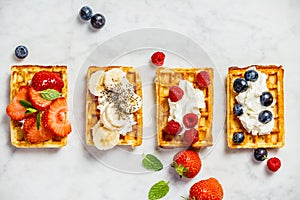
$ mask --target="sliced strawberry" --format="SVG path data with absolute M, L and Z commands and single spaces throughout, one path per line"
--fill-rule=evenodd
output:
M 44 125 L 52 131 L 55 135 L 63 137 L 67 136 L 72 130 L 70 121 L 68 121 L 66 117 L 66 113 L 68 109 L 67 106 L 67 102 L 65 98 L 61 97 L 54 100 L 49 107 L 45 112 L 42 117 L 42 121 Z
M 26 119 L 23 125 L 23 129 L 25 133 L 26 139 L 28 141 L 32 143 L 38 143 L 43 142 L 49 140 L 53 137 L 53 133 L 48 129 L 41 123 L 39 129 L 37 129 L 37 122 L 36 117 L 31 117 Z
M 29 99 L 33 106 L 34 107 L 39 110 L 44 110 L 48 107 L 49 107 L 52 102 L 53 101 L 47 100 L 43 98 L 42 97 L 39 92 L 34 89 L 33 87 L 29 87 L 28 89 L 28 93 Z
M 54 89 L 60 92 L 63 87 L 64 87 L 64 83 L 62 79 L 57 73 L 53 72 L 44 71 L 40 71 L 40 72 L 35 73 L 35 75 L 33 76 L 31 84 L 34 89 L 38 91 L 40 91 L 48 89 Z

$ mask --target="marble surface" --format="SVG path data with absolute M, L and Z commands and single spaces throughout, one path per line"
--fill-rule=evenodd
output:
M 221 182 L 225 191 L 224 199 L 299 199 L 300 175 L 299 171 L 300 164 L 297 154 L 300 138 L 298 125 L 300 109 L 297 102 L 300 97 L 299 87 L 300 61 L 299 53 L 300 35 L 300 1 L 295 0 L 237 1 L 222 1 L 170 0 L 120 1 L 116 0 L 104 1 L 55 0 L 51 1 L 29 1 L 15 0 L 9 1 L 1 0 L 0 5 L 0 65 L 1 71 L 0 88 L 1 109 L 0 144 L 0 199 L 8 200 L 19 199 L 104 199 L 108 200 L 125 199 L 147 199 L 147 192 L 154 183 L 160 180 L 170 181 L 170 191 L 164 199 L 181 199 L 180 195 L 188 197 L 188 191 L 192 184 L 199 180 L 214 176 Z M 133 30 L 153 27 L 166 29 L 178 32 L 192 39 L 204 49 L 211 59 L 221 78 L 225 80 L 228 67 L 233 65 L 244 66 L 252 64 L 272 64 L 283 65 L 285 70 L 285 122 L 286 144 L 284 148 L 270 150 L 268 155 L 280 157 L 283 167 L 273 175 L 266 170 L 266 162 L 258 163 L 253 161 L 252 150 L 231 150 L 227 148 L 225 135 L 226 127 L 222 129 L 209 154 L 204 158 L 201 172 L 192 180 L 180 179 L 176 177 L 171 167 L 166 162 L 163 171 L 152 173 L 135 173 L 122 171 L 122 162 L 119 169 L 113 169 L 96 159 L 85 147 L 81 139 L 83 133 L 75 129 L 69 137 L 68 145 L 61 149 L 17 149 L 10 145 L 9 120 L 4 110 L 9 101 L 10 66 L 18 64 L 38 64 L 45 65 L 64 64 L 68 66 L 69 82 L 69 97 L 70 113 L 74 112 L 74 95 L 77 91 L 75 87 L 80 70 L 88 57 L 101 43 L 119 34 Z M 107 17 L 107 25 L 101 31 L 93 31 L 88 24 L 78 20 L 78 12 L 82 5 L 90 5 L 95 12 L 100 12 Z M 14 58 L 14 48 L 20 44 L 25 44 L 29 49 L 29 56 L 20 62 Z M 72 124 L 84 123 L 71 116 Z M 175 150 L 169 154 L 176 154 Z

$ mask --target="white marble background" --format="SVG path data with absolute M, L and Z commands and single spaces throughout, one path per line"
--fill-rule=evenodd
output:
M 147 199 L 147 193 L 152 184 L 162 179 L 170 181 L 170 193 L 163 199 L 181 199 L 181 196 L 188 196 L 188 191 L 191 185 L 198 180 L 214 176 L 222 183 L 225 193 L 224 199 L 299 199 L 300 193 L 300 164 L 297 152 L 299 148 L 300 134 L 299 135 L 300 63 L 299 49 L 300 41 L 300 1 L 294 0 L 239 1 L 235 0 L 188 1 L 172 0 L 161 1 L 157 0 L 130 0 L 89 1 L 71 0 L 61 1 L 57 0 L 47 1 L 0 0 L 0 68 L 1 72 L 0 85 L 1 112 L 0 137 L 0 200 L 25 199 L 103 199 L 107 200 L 128 199 Z M 276 174 L 271 174 L 266 171 L 266 162 L 258 164 L 252 160 L 252 150 L 233 151 L 226 148 L 225 130 L 209 155 L 204 159 L 201 173 L 192 180 L 177 179 L 169 166 L 160 172 L 136 175 L 119 172 L 106 167 L 98 162 L 85 150 L 76 131 L 70 135 L 68 146 L 60 150 L 30 149 L 16 149 L 10 145 L 8 118 L 4 112 L 9 100 L 9 88 L 10 66 L 16 64 L 66 64 L 69 68 L 70 105 L 73 101 L 72 97 L 77 73 L 87 57 L 99 44 L 116 35 L 127 31 L 147 27 L 166 28 L 186 35 L 194 40 L 205 49 L 221 75 L 225 79 L 228 67 L 233 65 L 268 64 L 283 64 L 285 69 L 285 108 L 286 146 L 279 150 L 270 150 L 269 154 L 280 158 L 283 166 Z M 104 14 L 107 20 L 105 28 L 98 32 L 92 31 L 86 23 L 81 23 L 78 19 L 78 12 L 82 5 L 90 5 L 94 11 Z M 23 61 L 14 60 L 14 48 L 20 44 L 25 44 L 29 49 L 29 56 Z

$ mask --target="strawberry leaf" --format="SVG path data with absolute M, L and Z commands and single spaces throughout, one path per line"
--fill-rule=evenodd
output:
M 147 154 L 142 161 L 143 166 L 147 169 L 150 170 L 157 171 L 161 171 L 159 170 L 163 169 L 163 166 L 161 162 L 158 158 L 153 155 L 149 154 Z
M 148 199 L 151 200 L 157 200 L 162 198 L 169 192 L 169 188 L 168 183 L 170 182 L 166 182 L 162 180 L 158 182 L 153 185 L 150 189 L 148 193 Z
M 53 89 L 47 89 L 39 92 L 42 97 L 43 98 L 47 100 L 51 100 L 50 101 L 57 99 L 59 96 L 60 98 L 61 93 L 60 93 L 57 91 Z

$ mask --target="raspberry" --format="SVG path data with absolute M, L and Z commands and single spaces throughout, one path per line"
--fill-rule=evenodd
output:
M 169 97 L 172 102 L 176 102 L 180 100 L 180 98 L 181 100 L 184 94 L 184 92 L 180 87 L 176 86 L 172 86 L 169 91 Z
M 196 114 L 192 113 L 188 113 L 184 115 L 183 120 L 183 124 L 188 128 L 192 128 L 197 125 L 198 121 L 198 116 Z
M 274 158 L 270 158 L 267 162 L 267 166 L 270 171 L 275 172 L 281 167 L 281 161 L 276 157 L 272 157 Z
M 185 142 L 191 145 L 195 143 L 199 140 L 198 133 L 199 132 L 195 129 L 194 128 L 187 130 L 184 132 L 184 136 L 183 138 Z
M 208 87 L 210 84 L 210 77 L 208 72 L 206 71 L 202 71 L 196 74 L 196 80 L 199 86 L 202 87 Z
M 170 120 L 172 121 L 169 121 L 166 127 L 166 132 L 171 135 L 175 135 L 179 133 L 181 129 L 181 125 L 177 122 L 174 120 Z
M 154 65 L 158 66 L 162 66 L 164 64 L 165 54 L 162 52 L 156 52 L 151 56 L 151 60 Z

